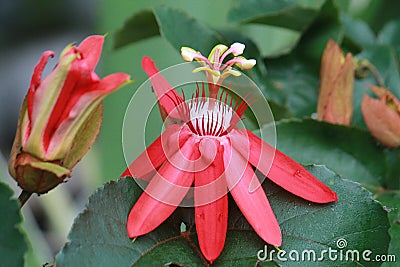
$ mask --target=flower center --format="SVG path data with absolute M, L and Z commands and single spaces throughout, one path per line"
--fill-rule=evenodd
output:
M 189 113 L 189 119 L 186 124 L 193 133 L 199 136 L 221 136 L 226 135 L 231 125 L 231 120 L 234 112 L 232 107 L 223 102 L 219 100 L 208 98 L 202 97 L 200 98 L 194 98 L 188 103 Z

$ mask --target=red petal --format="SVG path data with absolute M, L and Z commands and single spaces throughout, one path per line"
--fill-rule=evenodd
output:
M 34 94 L 36 90 L 39 86 L 41 82 L 41 79 L 43 70 L 49 59 L 49 58 L 54 56 L 54 52 L 52 51 L 47 51 L 42 54 L 42 55 L 38 63 L 34 69 L 34 71 L 31 80 L 30 87 L 28 91 L 28 107 L 27 105 L 28 115 L 31 122 L 32 120 L 32 113 L 34 101 Z
M 127 229 L 128 235 L 132 238 L 143 235 L 153 230 L 170 216 L 185 196 L 193 182 L 194 176 L 192 171 L 193 166 L 190 166 L 191 161 L 182 159 L 182 165 L 178 168 L 167 161 L 160 169 L 160 170 L 151 181 L 145 191 L 136 202 L 129 214 L 127 224 Z M 188 159 L 191 159 L 194 149 L 194 142 L 192 139 L 188 139 L 181 149 L 182 155 L 177 153 L 175 157 L 174 161 L 179 161 L 178 157 L 184 156 Z
M 105 95 L 110 93 L 116 90 L 123 85 L 129 81 L 130 77 L 130 75 L 123 73 L 113 73 L 101 79 L 95 91 L 98 92 L 98 95 Z
M 84 116 L 91 106 L 95 105 L 97 106 L 103 98 L 124 84 L 129 81 L 129 75 L 122 73 L 116 73 L 105 77 L 98 82 L 93 82 L 81 84 L 81 80 L 78 76 L 78 81 L 74 83 L 75 79 L 69 80 L 68 76 L 75 76 L 74 74 L 68 75 L 67 80 L 62 89 L 47 123 L 43 138 L 45 149 L 50 153 L 53 148 L 59 146 L 67 131 L 71 130 L 72 125 L 77 122 L 80 116 Z
M 250 190 L 252 183 L 259 183 L 257 178 L 251 166 L 234 148 L 230 149 L 225 146 L 224 163 L 226 167 L 225 174 L 228 187 L 236 203 L 243 214 L 258 235 L 265 241 L 270 244 L 277 246 L 281 246 L 282 239 L 279 225 L 274 214 L 263 189 L 262 186 L 256 186 L 255 191 Z
M 50 139 L 54 132 L 61 124 L 64 121 L 71 116 L 70 112 L 84 95 L 90 92 L 90 95 L 85 96 L 85 102 L 95 101 L 99 96 L 103 96 L 117 89 L 129 80 L 129 75 L 122 73 L 118 73 L 107 76 L 100 80 L 95 73 L 94 70 L 99 60 L 101 54 L 104 41 L 104 37 L 99 35 L 91 36 L 82 41 L 78 48 L 74 49 L 70 49 L 71 53 L 81 54 L 70 65 L 67 76 L 62 86 L 48 123 L 44 137 L 44 144 L 46 149 L 48 147 Z M 91 93 L 94 91 L 99 91 L 96 93 Z M 57 68 L 53 71 L 57 71 Z
M 63 83 L 56 86 L 61 86 L 61 88 L 54 88 L 59 91 L 57 98 L 50 115 L 43 137 L 44 148 L 47 150 L 50 144 L 52 138 L 55 132 L 59 127 L 70 115 L 70 111 L 76 104 L 84 93 L 94 90 L 99 82 L 98 78 L 93 79 L 91 70 L 89 70 L 87 65 L 81 59 L 75 58 L 68 67 L 67 71 L 67 75 Z M 47 76 L 43 82 L 43 84 L 52 80 L 55 75 L 60 75 L 59 73 L 66 70 L 60 70 L 60 64 L 55 67 L 55 68 L 50 75 Z
M 98 35 L 93 35 L 95 36 L 90 36 L 83 40 L 77 48 L 80 53 L 82 53 L 84 59 L 89 69 L 93 71 L 95 68 L 100 58 L 104 41 L 104 36 Z
M 326 203 L 336 201 L 338 200 L 336 193 L 334 192 L 310 173 L 301 165 L 292 159 L 263 141 L 257 136 L 250 131 L 246 130 L 236 134 L 232 139 L 236 148 L 241 144 L 250 142 L 250 149 L 249 162 L 275 183 L 292 193 L 307 200 L 318 203 Z M 264 158 L 269 158 L 274 155 L 272 166 Z
M 175 118 L 181 118 L 177 112 L 176 108 L 184 102 L 181 96 L 178 94 L 176 92 L 164 77 L 160 75 L 158 70 L 151 58 L 147 57 L 143 57 L 142 62 L 142 66 L 147 75 L 149 76 L 155 93 L 160 105 L 164 110 L 160 113 L 166 112 L 166 114 Z M 162 119 L 165 120 L 165 118 Z
M 156 170 L 160 167 L 162 163 L 166 161 L 166 154 L 170 155 L 174 155 L 180 147 L 177 145 L 170 145 L 170 143 L 175 141 L 179 132 L 180 125 L 171 125 L 141 154 L 134 160 L 131 164 L 123 173 L 120 177 L 129 176 L 141 179 L 148 174 Z
M 195 173 L 195 188 L 194 192 L 195 202 L 195 212 L 196 230 L 201 251 L 206 258 L 211 263 L 220 255 L 224 247 L 226 237 L 228 213 L 228 208 L 227 187 L 225 179 L 223 175 L 224 171 L 223 156 L 223 147 L 218 144 L 218 151 L 214 161 L 204 170 Z M 216 143 L 219 141 L 213 141 Z

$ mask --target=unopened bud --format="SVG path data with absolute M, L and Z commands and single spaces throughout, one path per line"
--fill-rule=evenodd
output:
M 370 85 L 368 86 L 378 98 L 373 98 L 367 95 L 364 95 L 361 105 L 362 113 L 366 124 L 372 135 L 382 144 L 389 148 L 394 148 L 400 146 L 400 102 L 394 95 L 387 90 L 380 87 Z
M 111 93 L 129 81 L 129 75 L 122 73 L 118 73 L 99 79 L 94 70 L 100 57 L 104 40 L 104 36 L 90 36 L 77 47 L 70 45 L 64 49 L 56 66 L 50 74 L 42 80 L 42 73 L 49 58 L 53 56 L 53 52 L 48 51 L 43 54 L 33 73 L 29 90 L 21 108 L 17 130 L 9 162 L 9 172 L 16 180 L 23 190 L 29 192 L 44 193 L 55 187 L 69 176 L 74 165 L 86 154 L 98 135 L 102 119 L 102 101 L 105 96 Z
M 329 40 L 322 57 L 320 73 L 320 79 L 318 103 L 317 112 L 318 120 L 325 121 L 336 124 L 349 125 L 351 121 L 353 110 L 354 69 L 354 65 L 352 56 L 349 52 L 345 57 L 339 46 L 334 41 Z

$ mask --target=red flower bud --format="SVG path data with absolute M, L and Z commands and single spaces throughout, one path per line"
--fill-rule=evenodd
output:
M 42 72 L 49 58 L 55 54 L 51 51 L 44 52 L 34 71 L 29 89 L 21 109 L 17 131 L 10 157 L 9 172 L 23 189 L 28 192 L 44 193 L 56 186 L 70 175 L 72 168 L 86 153 L 96 138 L 102 121 L 102 102 L 103 98 L 129 81 L 129 75 L 121 73 L 116 73 L 100 79 L 94 71 L 100 57 L 104 40 L 104 36 L 90 36 L 77 47 L 70 45 L 64 49 L 56 66 L 50 74 L 42 80 Z
M 318 120 L 325 121 L 336 124 L 350 125 L 353 109 L 354 68 L 354 65 L 352 56 L 349 52 L 345 57 L 339 46 L 334 41 L 329 40 L 323 54 L 321 64 L 320 77 L 319 94 L 317 112 Z
M 367 95 L 364 95 L 361 105 L 362 112 L 364 120 L 372 135 L 381 143 L 389 148 L 392 148 L 400 146 L 400 101 L 386 89 L 377 86 L 367 85 L 374 92 L 378 99 L 373 98 Z

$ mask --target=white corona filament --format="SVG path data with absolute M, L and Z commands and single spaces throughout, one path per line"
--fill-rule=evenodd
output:
M 190 114 L 190 119 L 189 128 L 196 134 L 202 136 L 219 136 L 224 135 L 230 126 L 233 113 L 233 108 L 224 102 L 219 100 L 201 97 L 199 98 L 194 98 L 190 101 L 188 105 Z M 213 101 L 213 108 L 209 108 L 211 104 L 210 101 Z

